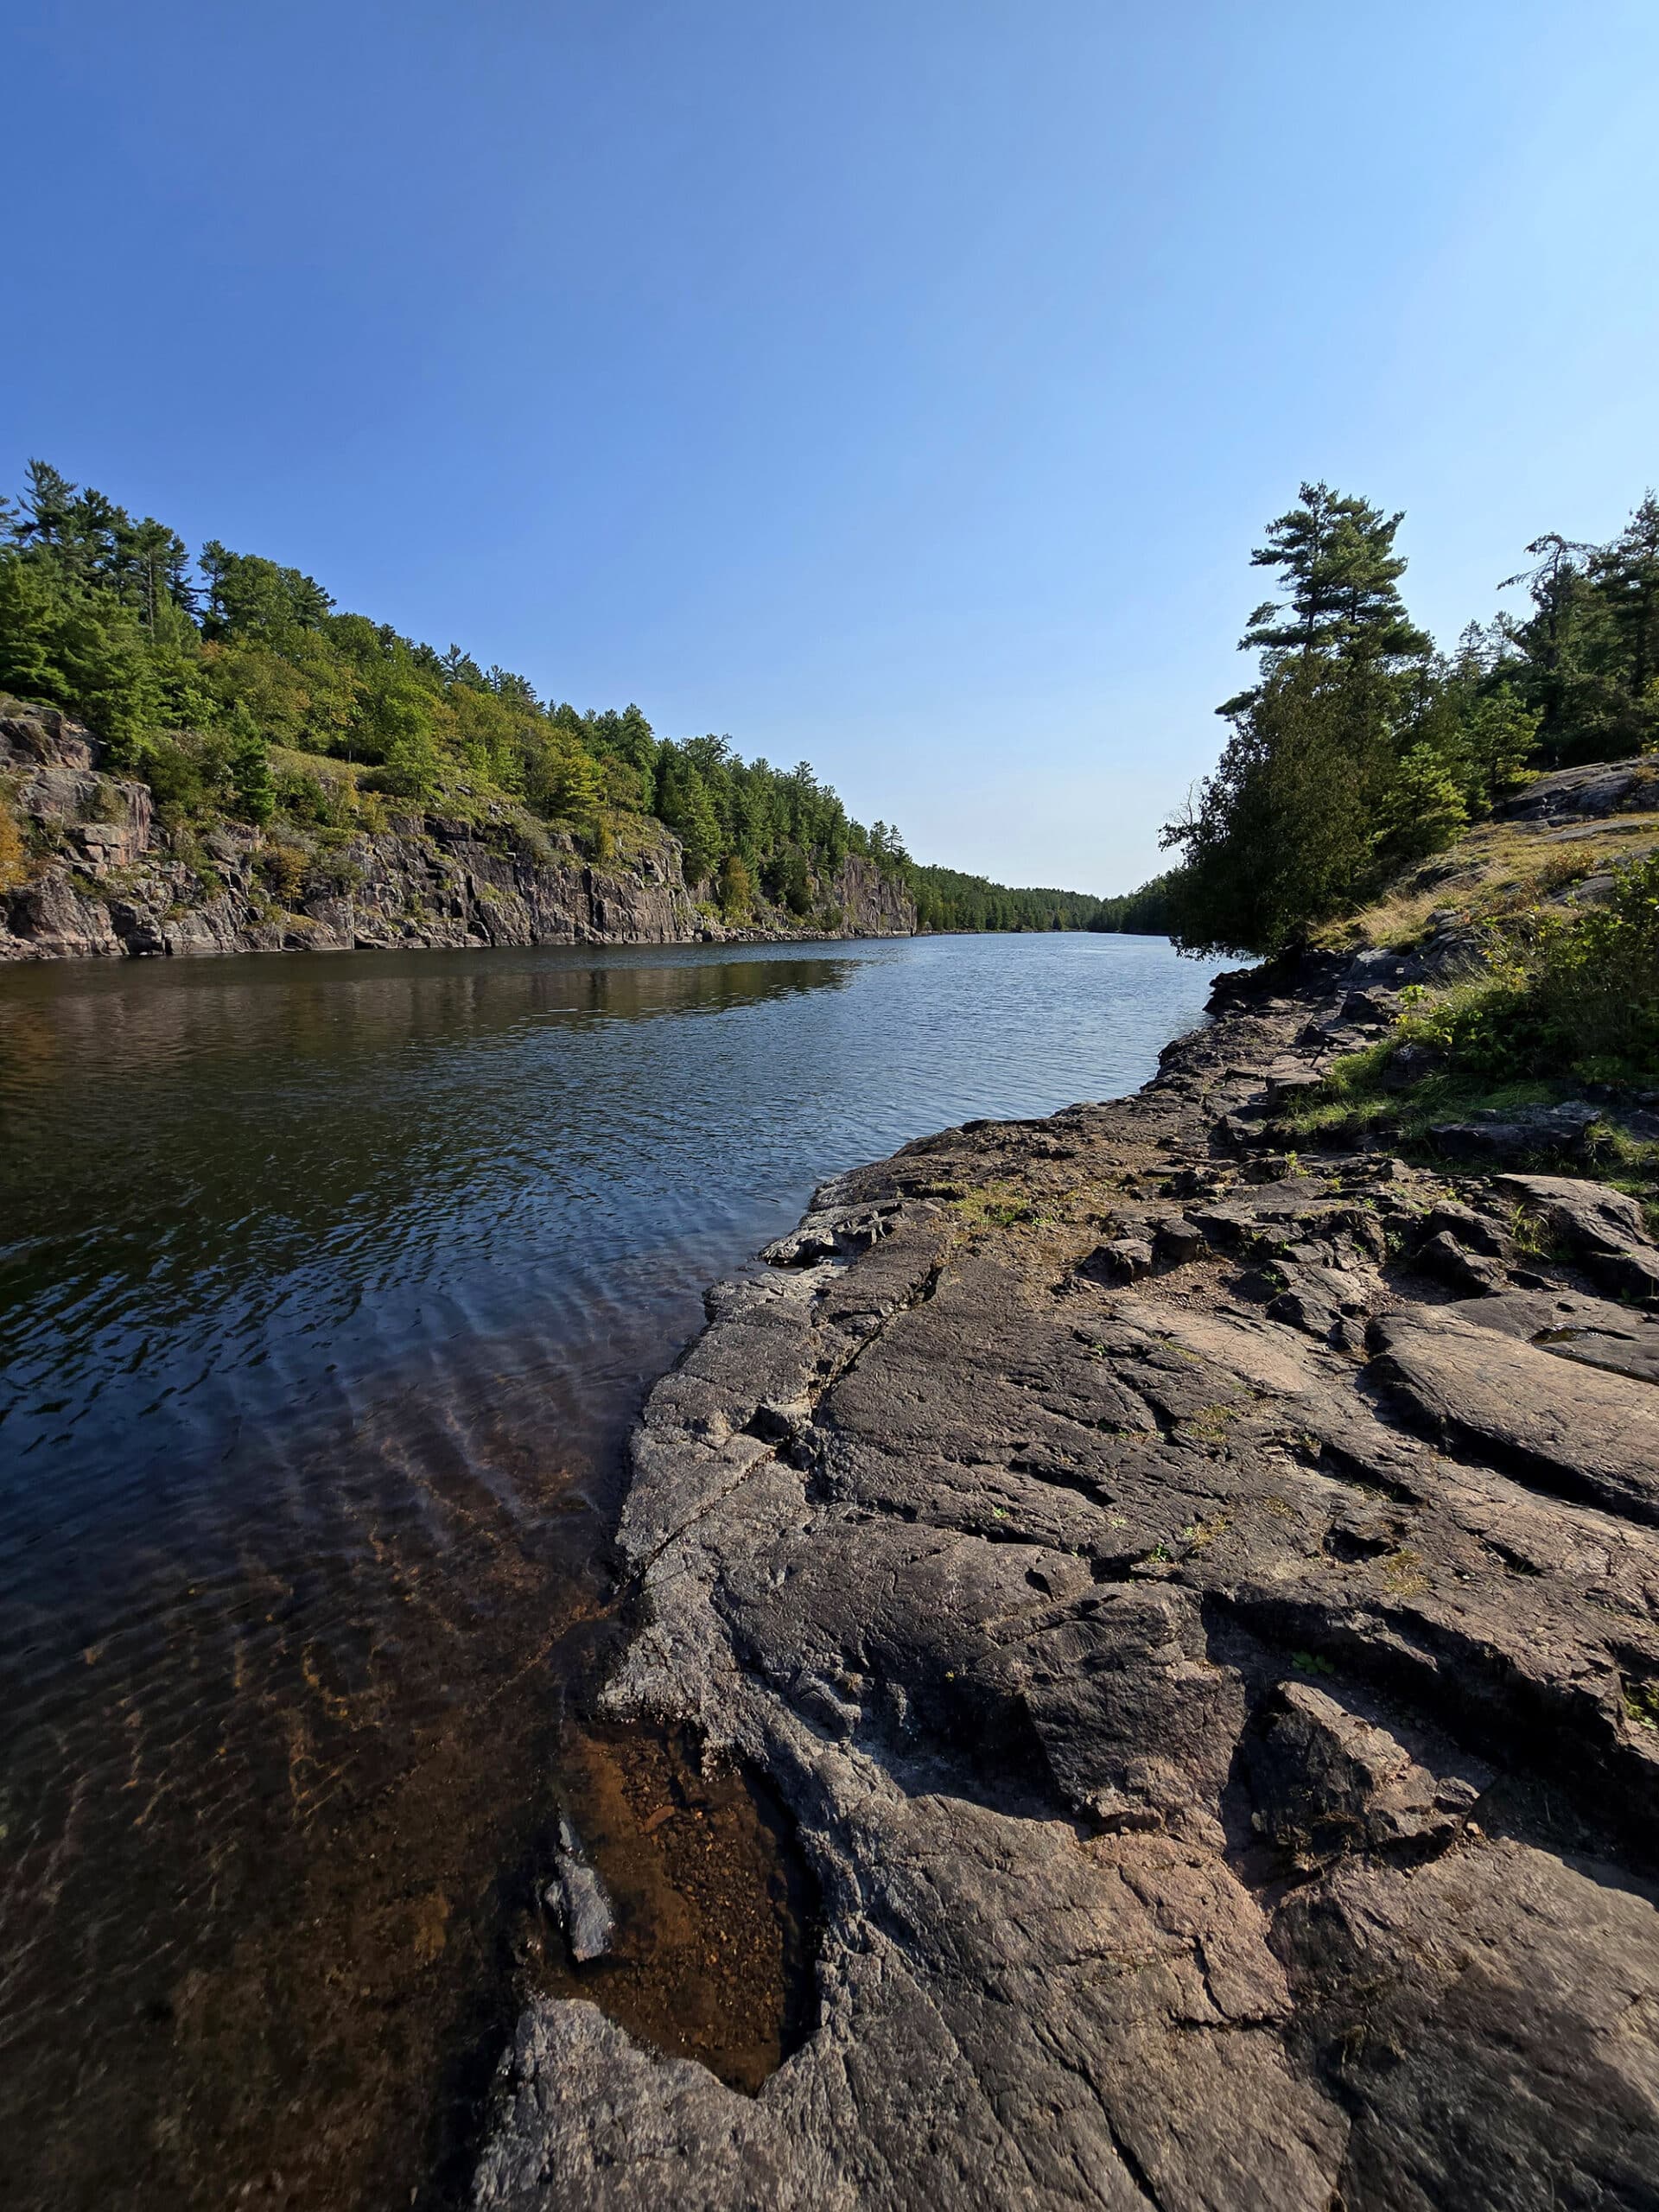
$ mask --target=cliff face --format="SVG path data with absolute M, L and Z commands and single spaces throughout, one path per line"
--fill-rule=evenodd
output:
M 842 921 L 831 931 L 766 909 L 753 926 L 733 930 L 710 917 L 683 880 L 679 842 L 656 822 L 636 823 L 637 848 L 624 863 L 589 864 L 569 836 L 522 817 L 471 822 L 428 812 L 393 815 L 389 828 L 315 850 L 244 824 L 224 822 L 201 834 L 165 830 L 156 818 L 149 787 L 103 771 L 98 741 L 84 728 L 48 709 L 0 714 L 0 789 L 30 847 L 24 880 L 0 892 L 0 960 L 572 943 L 657 943 L 910 934 L 916 926 L 915 907 L 902 887 L 866 860 L 849 856 L 830 891 Z

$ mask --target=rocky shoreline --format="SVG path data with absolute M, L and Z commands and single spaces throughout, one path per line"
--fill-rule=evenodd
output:
M 772 909 L 739 928 L 720 921 L 703 887 L 686 884 L 679 842 L 658 823 L 635 817 L 636 851 L 604 865 L 585 857 L 570 836 L 514 811 L 477 821 L 423 811 L 392 812 L 385 829 L 300 846 L 246 824 L 226 820 L 199 834 L 158 823 L 148 785 L 107 772 L 99 741 L 61 713 L 0 702 L 0 797 L 26 829 L 30 858 L 22 880 L 0 891 L 0 962 L 308 950 L 480 948 L 495 945 L 772 942 L 914 934 L 918 917 L 906 891 L 868 859 L 849 854 L 828 891 L 837 920 L 804 924 Z
M 1222 981 L 1209 1026 L 1177 1041 L 1140 1095 L 1049 1118 L 950 1129 L 825 1186 L 761 1275 L 710 1293 L 709 1329 L 653 1393 L 637 1433 L 620 1540 L 640 1625 L 606 1700 L 612 1713 L 694 1726 L 709 1749 L 764 1775 L 792 1814 L 820 1899 L 816 2028 L 752 2098 L 636 2044 L 591 2004 L 537 1999 L 506 2052 L 474 2202 L 485 2208 L 1157 2207 L 1159 2212 L 1653 2206 L 1659 2168 L 1659 1257 L 1633 1200 L 1569 1175 L 1430 1171 L 1376 1148 L 1287 1158 L 1274 1123 L 1287 1095 L 1386 1019 L 1376 957 L 1363 954 Z

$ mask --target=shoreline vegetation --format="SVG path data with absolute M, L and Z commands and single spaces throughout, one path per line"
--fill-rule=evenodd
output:
M 1466 1110 L 1501 1113 L 1557 1091 L 1600 1085 L 1629 1102 L 1659 1080 L 1659 841 L 1647 816 L 1659 809 L 1659 499 L 1648 491 L 1616 537 L 1597 545 L 1546 533 L 1526 548 L 1529 565 L 1499 587 L 1525 593 L 1525 608 L 1467 626 L 1450 657 L 1411 620 L 1399 589 L 1407 563 L 1395 548 L 1401 517 L 1315 482 L 1270 524 L 1252 563 L 1276 572 L 1281 593 L 1253 613 L 1240 645 L 1260 654 L 1257 679 L 1217 709 L 1231 730 L 1219 761 L 1163 834 L 1179 860 L 1165 883 L 1171 931 L 1182 949 L 1287 958 L 1302 951 L 1374 945 L 1419 967 L 1393 1030 L 1352 1067 L 1333 1074 L 1318 1108 L 1330 1127 L 1414 1090 L 1428 1121 L 1455 1090 Z M 1554 840 L 1518 835 L 1520 818 L 1555 806 L 1538 780 L 1570 771 Z
M 0 500 L 0 687 L 24 713 L 45 706 L 84 724 L 81 766 L 143 798 L 152 849 L 171 863 L 165 907 L 211 906 L 226 883 L 225 857 L 209 849 L 229 836 L 249 864 L 235 941 L 274 947 L 307 938 L 308 898 L 349 901 L 375 841 L 447 824 L 536 864 L 683 884 L 688 911 L 645 925 L 646 936 L 1090 929 L 1166 931 L 1160 882 L 1114 899 L 1050 888 L 1017 888 L 912 860 L 895 827 L 857 823 L 805 762 L 786 771 L 741 758 L 726 736 L 659 739 L 638 706 L 590 711 L 539 697 L 526 678 L 451 646 L 441 652 L 359 614 L 338 612 L 324 587 L 302 571 L 209 541 L 194 563 L 178 533 L 34 461 L 20 498 Z M 104 885 L 86 840 L 72 835 L 84 807 L 111 814 L 123 804 L 113 789 L 87 789 L 73 813 L 22 789 L 22 756 L 0 762 L 0 898 L 22 892 L 55 861 Z M 225 949 L 223 924 L 204 931 L 116 930 L 130 950 Z M 569 897 L 554 897 L 552 928 L 605 935 L 606 919 L 570 918 Z M 474 911 L 461 942 L 493 941 L 491 915 Z M 58 931 L 67 950 L 99 934 L 85 926 Z M 50 928 L 32 931 L 35 956 L 54 938 Z M 382 942 L 384 914 L 360 941 Z M 532 898 L 524 926 L 541 926 Z

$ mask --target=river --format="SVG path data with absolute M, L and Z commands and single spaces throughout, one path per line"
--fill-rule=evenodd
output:
M 819 1178 L 965 1118 L 1026 1116 L 1138 1086 L 1166 1040 L 1198 1019 L 1210 976 L 1154 938 L 1039 935 L 770 947 L 534 950 L 50 966 L 0 970 L 0 2096 L 10 2202 L 46 2212 L 257 2204 L 324 2212 L 448 2203 L 462 2184 L 486 2072 L 538 1955 L 524 1907 L 559 1808 L 569 1705 L 603 1667 L 621 1440 L 644 1392 L 701 1323 L 701 1291 L 795 1221 Z

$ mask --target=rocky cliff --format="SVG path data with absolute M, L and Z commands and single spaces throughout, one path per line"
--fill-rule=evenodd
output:
M 850 855 L 826 893 L 827 913 L 805 925 L 770 908 L 743 929 L 728 928 L 683 880 L 679 842 L 658 823 L 631 817 L 628 855 L 605 866 L 587 861 L 570 837 L 518 810 L 497 809 L 480 821 L 394 812 L 385 829 L 327 841 L 282 836 L 230 821 L 205 829 L 162 826 L 146 785 L 108 772 L 91 733 L 49 709 L 0 711 L 0 798 L 24 833 L 24 855 L 0 895 L 0 960 L 572 943 L 681 943 L 708 939 L 911 934 L 917 917 L 905 888 L 864 858 Z
M 636 1434 L 620 1541 L 641 1615 L 611 1708 L 686 1724 L 768 1778 L 790 1807 L 822 1897 L 814 2028 L 753 2099 L 639 2045 L 590 2004 L 538 1999 L 505 2057 L 477 2207 L 1158 2208 L 1160 2212 L 1486 2212 L 1654 2205 L 1659 2157 L 1659 1254 L 1630 1197 L 1561 1172 L 1444 1173 L 1376 1146 L 1287 1158 L 1274 1123 L 1300 1084 L 1381 1030 L 1402 963 L 1359 953 L 1224 983 L 1209 1027 L 1178 1042 L 1137 1097 L 943 1133 L 825 1187 L 760 1276 L 712 1294 L 708 1332 L 653 1395 Z

